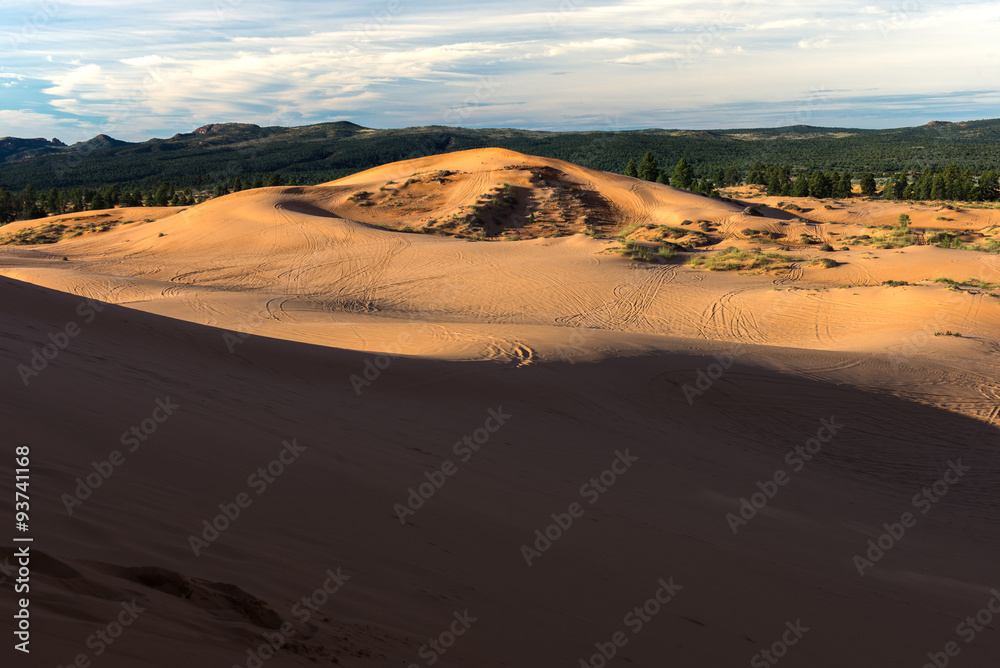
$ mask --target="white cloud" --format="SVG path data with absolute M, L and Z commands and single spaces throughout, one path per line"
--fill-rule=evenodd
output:
M 803 18 L 788 18 L 770 21 L 756 25 L 747 26 L 747 30 L 765 31 L 772 30 L 784 30 L 789 28 L 800 27 L 811 24 L 813 21 Z
M 6 105 L 100 120 L 84 127 L 107 127 L 107 133 L 135 140 L 150 128 L 189 129 L 197 124 L 221 120 L 309 122 L 346 116 L 367 125 L 434 123 L 474 91 L 484 77 L 497 83 L 489 103 L 477 111 L 476 122 L 552 126 L 564 118 L 604 118 L 631 108 L 637 90 L 653 109 L 691 109 L 763 99 L 791 99 L 821 83 L 832 88 L 882 88 L 884 93 L 995 88 L 990 69 L 967 64 L 988 62 L 994 30 L 969 31 L 967 26 L 995 24 L 1000 16 L 1000 4 L 981 2 L 924 3 L 911 13 L 869 0 L 844 0 L 840 5 L 809 1 L 633 0 L 611 3 L 577 0 L 398 3 L 336 3 L 302 0 L 160 1 L 64 0 L 65 10 L 33 41 L 6 55 L 3 66 L 36 83 L 5 91 Z M 890 81 L 871 62 L 897 66 L 903 75 Z M 670 125 L 669 112 L 652 112 L 645 125 Z M 0 86 L 22 80 L 0 74 Z M 663 75 L 651 86 L 650 71 Z M 683 58 L 684 69 L 671 65 Z
M 123 64 L 142 67 L 142 66 L 155 65 L 163 63 L 176 62 L 176 60 L 164 58 L 158 55 L 150 55 L 141 57 L 122 59 L 121 61 Z
M 811 39 L 803 39 L 798 42 L 798 47 L 802 49 L 823 49 L 829 47 L 831 40 L 828 38 L 813 38 Z
M 69 130 L 75 135 L 79 132 L 79 125 L 54 116 L 23 109 L 0 109 L 0 127 L 7 136 L 27 137 L 32 138 L 39 137 L 52 138 L 54 134 Z
M 669 51 L 656 52 L 626 56 L 609 61 L 609 62 L 621 64 L 641 64 L 669 60 L 679 59 L 683 57 L 681 53 Z

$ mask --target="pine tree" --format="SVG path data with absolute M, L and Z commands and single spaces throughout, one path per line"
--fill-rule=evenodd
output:
M 54 187 L 52 187 L 49 192 L 46 199 L 46 208 L 50 214 L 57 215 L 62 213 L 63 205 L 62 198 L 58 190 Z
M 659 175 L 660 171 L 658 163 L 652 152 L 647 152 L 642 159 L 638 167 L 638 174 L 641 179 L 655 182 Z
M 0 188 L 0 225 L 6 225 L 15 219 L 14 199 L 12 195 L 2 188 Z
M 932 184 L 930 198 L 933 200 L 948 200 L 948 190 L 946 181 L 944 175 L 939 173 L 934 176 Z
M 931 199 L 931 194 L 934 177 L 932 170 L 927 167 L 916 180 L 914 184 L 914 199 L 923 200 Z
M 957 197 L 954 199 L 963 200 L 971 200 L 976 190 L 975 179 L 974 175 L 970 169 L 966 169 L 961 175 L 959 182 L 959 186 L 956 193 Z
M 754 184 L 757 185 L 763 185 L 766 181 L 765 166 L 759 161 L 755 161 L 751 166 L 746 181 L 748 185 Z
M 172 194 L 172 189 L 168 183 L 164 182 L 159 187 L 152 197 L 152 206 L 161 207 L 169 206 L 170 199 Z
M 838 179 L 836 190 L 836 196 L 840 198 L 850 198 L 853 193 L 853 185 L 851 173 L 845 170 Z
M 767 194 L 770 196 L 782 196 L 783 188 L 778 174 L 775 172 L 770 179 L 767 186 Z
M 829 176 L 825 173 L 817 170 L 813 172 L 809 180 L 809 196 L 820 199 L 832 196 L 833 185 L 830 180 Z
M 891 184 L 891 188 L 893 199 L 899 200 L 904 199 L 906 190 L 909 185 L 908 178 L 905 173 L 897 173 L 892 179 Z
M 961 199 L 963 195 L 962 190 L 961 177 L 961 173 L 957 165 L 953 163 L 947 166 L 942 174 L 945 192 L 945 198 L 949 200 L 957 200 Z
M 733 167 L 728 168 L 722 180 L 722 185 L 729 187 L 733 187 L 739 185 L 741 181 L 741 176 L 739 170 Z
M 792 191 L 791 170 L 786 166 L 783 165 L 778 167 L 777 174 L 782 187 L 780 195 L 784 196 L 788 196 Z
M 28 184 L 22 192 L 19 198 L 21 205 L 21 215 L 19 216 L 21 220 L 29 220 L 39 218 L 43 216 L 44 212 L 38 204 L 37 197 L 37 193 L 33 185 Z
M 864 196 L 875 196 L 877 190 L 877 186 L 874 174 L 870 173 L 866 173 L 862 175 L 860 183 L 861 189 L 861 194 Z
M 982 201 L 997 201 L 1000 197 L 1000 187 L 998 187 L 998 174 L 996 170 L 989 170 L 980 175 L 978 188 Z
M 273 173 L 268 177 L 267 186 L 270 187 L 275 187 L 279 186 L 284 185 L 284 181 L 282 177 L 277 173 Z
M 660 171 L 656 181 L 657 183 L 665 185 L 669 185 L 669 179 L 665 172 Z
M 78 188 L 74 188 L 70 193 L 71 212 L 80 212 L 85 210 L 85 205 L 82 191 Z
M 624 175 L 634 178 L 638 178 L 639 176 L 637 167 L 634 159 L 630 159 L 624 171 Z
M 99 210 L 108 208 L 106 201 L 105 201 L 103 193 L 99 192 L 93 197 L 90 206 L 91 210 Z
M 804 174 L 797 177 L 793 183 L 791 195 L 797 197 L 808 197 L 810 190 L 810 179 Z
M 881 197 L 884 199 L 890 200 L 894 198 L 893 180 L 893 176 L 890 174 L 887 178 L 886 182 L 883 186 L 881 193 Z
M 232 188 L 233 192 L 239 192 L 244 190 L 245 188 L 242 181 L 238 175 L 234 180 Z
M 690 164 L 682 156 L 676 165 L 671 178 L 671 185 L 684 189 L 690 189 L 694 181 L 694 171 Z

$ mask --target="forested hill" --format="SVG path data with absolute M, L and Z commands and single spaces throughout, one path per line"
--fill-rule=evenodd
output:
M 105 135 L 69 146 L 57 140 L 0 138 L 0 187 L 17 192 L 31 183 L 37 189 L 111 186 L 148 189 L 166 181 L 178 187 L 211 188 L 213 184 L 232 182 L 238 176 L 246 183 L 276 174 L 301 184 L 329 181 L 354 172 L 398 160 L 465 149 L 498 146 L 526 153 L 557 158 L 608 171 L 622 172 L 630 159 L 652 152 L 663 165 L 672 165 L 684 156 L 699 175 L 732 168 L 745 173 L 754 162 L 788 166 L 792 174 L 814 170 L 887 173 L 938 170 L 949 164 L 979 172 L 1000 167 L 1000 119 L 959 123 L 933 122 L 919 127 L 879 130 L 795 126 L 783 128 L 703 131 L 659 130 L 572 132 L 546 132 L 509 129 L 467 129 L 438 126 L 376 130 L 345 122 L 287 128 L 228 123 L 208 125 L 189 133 L 137 143 L 122 142 Z

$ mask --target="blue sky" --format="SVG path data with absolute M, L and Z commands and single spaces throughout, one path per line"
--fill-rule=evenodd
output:
M 128 141 L 167 136 L 213 122 L 239 121 L 268 125 L 298 125 L 342 119 L 377 128 L 435 124 L 543 129 L 738 128 L 799 124 L 871 128 L 1000 117 L 1000 7 L 999 3 L 919 0 L 812 2 L 781 0 L 628 0 L 617 2 L 570 0 L 314 2 L 310 0 L 208 0 L 192 1 L 40 0 L 4 9 L 0 23 L 0 135 L 57 137 L 69 143 L 104 133 Z

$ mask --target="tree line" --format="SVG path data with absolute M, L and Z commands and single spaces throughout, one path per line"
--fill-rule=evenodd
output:
M 671 173 L 660 168 L 658 160 L 651 152 L 647 152 L 637 165 L 634 159 L 629 160 L 623 173 L 629 176 L 714 196 L 719 196 L 718 188 L 745 185 L 757 185 L 765 187 L 767 195 L 824 198 L 848 198 L 854 195 L 855 176 L 849 171 L 798 170 L 795 174 L 790 166 L 754 162 L 745 173 L 738 168 L 717 169 L 711 173 L 699 174 L 695 167 L 682 156 Z M 992 202 L 1000 200 L 1000 172 L 996 169 L 977 170 L 963 169 L 953 163 L 939 170 L 928 167 L 919 172 L 898 172 L 879 175 L 869 172 L 856 175 L 861 195 L 871 197 L 879 196 L 890 200 L 922 200 Z
M 30 183 L 39 189 L 82 187 L 97 189 L 116 183 L 124 190 L 154 190 L 164 180 L 183 188 L 211 191 L 218 180 L 240 175 L 244 182 L 276 172 L 295 176 L 300 183 L 321 183 L 394 161 L 475 148 L 501 147 L 533 155 L 562 159 L 591 168 L 620 172 L 631 155 L 638 159 L 650 150 L 664 166 L 672 167 L 682 156 L 710 180 L 734 167 L 745 174 L 755 161 L 857 174 L 920 173 L 926 166 L 940 171 L 950 164 L 980 172 L 1000 165 L 1000 118 L 959 124 L 880 130 L 796 127 L 702 131 L 654 130 L 547 132 L 510 129 L 469 129 L 439 126 L 376 130 L 342 122 L 292 128 L 260 128 L 182 135 L 172 138 L 79 151 L 68 147 L 54 153 L 0 163 L 0 185 L 15 193 Z
M 118 207 L 153 207 L 188 206 L 200 203 L 208 199 L 252 188 L 297 185 L 296 180 L 274 173 L 265 178 L 258 176 L 245 182 L 238 176 L 232 180 L 218 183 L 210 190 L 195 191 L 191 188 L 179 188 L 168 182 L 163 182 L 155 189 L 146 191 L 122 189 L 117 184 L 98 189 L 85 188 L 59 189 L 54 187 L 44 194 L 39 193 L 31 183 L 18 193 L 11 193 L 0 186 L 0 225 L 5 225 L 16 220 L 30 220 L 51 215 L 108 209 Z
M 894 200 L 994 202 L 1000 200 L 1000 173 L 997 169 L 975 170 L 951 164 L 939 170 L 928 167 L 919 172 L 902 171 L 878 175 L 868 171 L 856 176 L 849 171 L 795 170 L 788 166 L 755 161 L 745 172 L 737 167 L 698 170 L 686 157 L 681 157 L 672 169 L 663 169 L 654 153 L 648 150 L 638 164 L 631 158 L 624 169 L 625 175 L 718 197 L 720 188 L 747 185 L 764 186 L 768 195 L 825 198 L 848 198 L 853 196 L 855 183 L 860 185 L 860 195 Z M 194 205 L 208 199 L 251 188 L 297 185 L 297 180 L 278 173 L 249 177 L 245 182 L 240 176 L 216 183 L 210 188 L 179 187 L 166 180 L 151 190 L 121 188 L 118 184 L 99 188 L 51 189 L 41 195 L 31 183 L 18 193 L 11 193 L 0 187 L 0 225 L 52 215 L 122 207 L 157 207 Z
M 696 175 L 693 166 L 682 156 L 668 176 L 667 171 L 660 168 L 658 160 L 651 152 L 647 152 L 637 166 L 634 160 L 630 160 L 625 168 L 624 175 L 702 193 L 711 196 L 718 196 L 717 182 L 705 177 L 700 178 Z

